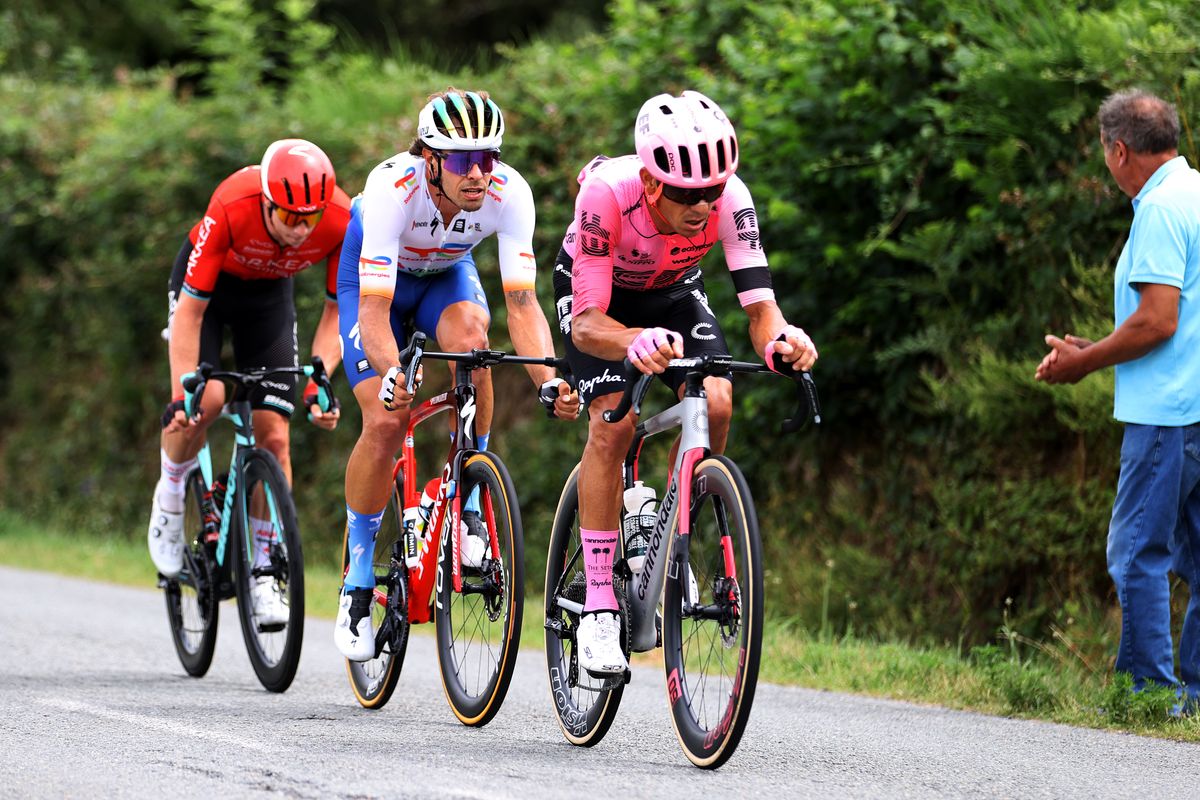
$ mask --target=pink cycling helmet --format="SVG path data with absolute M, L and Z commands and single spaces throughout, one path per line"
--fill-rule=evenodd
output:
M 261 164 L 261 181 L 263 194 L 275 205 L 292 212 L 304 214 L 324 209 L 334 194 L 336 179 L 331 161 L 321 148 L 311 142 L 301 139 L 284 139 L 272 143 L 265 152 Z
M 738 165 L 738 145 L 733 127 L 719 106 L 705 95 L 695 91 L 685 91 L 678 97 L 664 93 L 647 100 L 639 111 L 635 126 L 635 144 L 637 153 L 648 172 L 662 183 L 683 188 L 704 188 L 724 183 L 735 173 Z

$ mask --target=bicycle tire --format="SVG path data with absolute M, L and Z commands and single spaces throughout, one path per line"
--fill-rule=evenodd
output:
M 687 757 L 696 767 L 719 768 L 735 752 L 751 712 L 760 661 L 763 615 L 761 546 L 753 501 L 739 468 L 725 456 L 714 456 L 699 462 L 694 473 L 690 534 L 674 538 L 663 604 L 663 638 L 668 697 L 675 732 Z M 721 540 L 723 530 L 730 536 L 735 567 L 733 576 L 727 574 Z
M 466 458 L 457 490 L 464 503 L 476 486 L 481 487 L 480 505 L 486 509 L 489 496 L 497 530 L 491 532 L 499 550 L 499 560 L 488 558 L 482 570 L 463 569 L 464 592 L 455 592 L 452 576 L 452 550 L 448 524 L 439 538 L 438 570 L 435 589 L 436 636 L 440 670 L 446 697 L 456 717 L 465 725 L 478 727 L 486 724 L 497 714 L 509 687 L 519 647 L 524 602 L 523 537 L 520 512 L 511 477 L 501 460 L 491 452 L 476 452 Z
M 598 744 L 611 728 L 621 701 L 624 683 L 612 688 L 602 688 L 607 682 L 593 678 L 585 671 L 579 669 L 573 657 L 574 636 L 580 617 L 556 604 L 560 596 L 582 605 L 585 598 L 586 586 L 582 558 L 578 519 L 578 468 L 577 464 L 564 486 L 554 517 L 548 550 L 545 586 L 545 639 L 547 672 L 553 706 L 564 737 L 573 745 L 588 747 Z
M 204 542 L 203 520 L 204 514 L 203 498 L 205 487 L 201 472 L 197 467 L 185 477 L 184 534 L 185 547 L 182 570 L 177 577 L 165 581 L 164 593 L 173 643 L 179 659 L 187 674 L 196 677 L 204 676 L 211 665 L 215 648 L 219 616 L 219 601 L 212 577 L 215 571 L 215 564 Z
M 271 692 L 283 692 L 290 686 L 298 666 L 303 638 L 304 608 L 303 560 L 296 514 L 288 482 L 271 452 L 255 448 L 247 451 L 240 457 L 237 473 L 237 529 L 230 529 L 234 540 L 234 567 L 238 612 L 247 652 L 260 683 Z M 288 620 L 281 626 L 260 626 L 254 614 L 250 592 L 251 581 L 266 571 L 253 567 L 254 543 L 248 520 L 251 504 L 264 503 L 256 512 L 259 518 L 272 520 L 276 538 L 271 546 L 269 570 L 288 609 Z
M 346 659 L 347 673 L 354 696 L 364 708 L 377 710 L 382 708 L 392 696 L 400 677 L 410 632 L 408 612 L 408 576 L 403 564 L 402 543 L 403 474 L 396 475 L 391 496 L 376 541 L 373 569 L 376 583 L 376 599 L 372 607 L 372 623 L 376 632 L 377 656 L 367 661 L 359 662 Z M 344 574 L 349 565 L 348 536 L 343 535 L 342 568 Z M 379 592 L 379 587 L 383 587 L 383 597 Z

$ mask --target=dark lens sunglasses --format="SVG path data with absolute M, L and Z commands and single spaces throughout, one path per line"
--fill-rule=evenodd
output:
M 687 206 L 697 205 L 701 202 L 713 203 L 723 194 L 725 183 L 708 187 L 688 189 L 673 186 L 663 183 L 662 188 L 662 196 L 675 203 Z
M 473 166 L 478 166 L 483 174 L 490 174 L 493 170 L 499 155 L 499 151 L 495 150 L 475 151 L 447 151 L 438 153 L 444 168 L 457 175 L 464 176 L 469 174 Z

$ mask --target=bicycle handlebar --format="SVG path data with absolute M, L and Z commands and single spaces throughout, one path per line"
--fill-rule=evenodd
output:
M 278 374 L 293 374 L 312 378 L 318 387 L 318 405 L 323 412 L 328 411 L 333 407 L 333 390 L 322 360 L 319 356 L 313 355 L 311 364 L 301 367 L 283 367 L 258 370 L 243 373 L 230 371 L 216 371 L 209 363 L 201 362 L 195 371 L 182 376 L 181 383 L 185 393 L 184 400 L 184 412 L 190 418 L 195 416 L 209 380 L 218 380 L 227 386 L 242 387 L 259 382 L 267 377 Z
M 668 362 L 667 369 L 683 369 L 712 376 L 733 372 L 750 373 L 770 373 L 790 377 L 795 381 L 797 394 L 797 410 L 791 417 L 784 420 L 782 427 L 783 433 L 791 433 L 803 428 L 810 418 L 818 426 L 821 422 L 819 400 L 815 382 L 810 371 L 803 371 L 793 376 L 787 372 L 777 372 L 762 364 L 737 361 L 728 356 L 708 354 L 699 357 L 672 359 Z M 644 374 L 626 357 L 624 364 L 625 390 L 617 406 L 604 412 L 603 418 L 606 422 L 613 423 L 620 421 L 631 411 L 639 415 L 641 406 L 654 374 Z
M 415 330 L 408 346 L 400 355 L 400 362 L 405 371 L 406 385 L 411 387 L 422 358 L 431 358 L 462 363 L 469 369 L 487 368 L 501 363 L 530 364 L 549 366 L 563 373 L 568 373 L 566 359 L 555 357 L 539 357 L 514 355 L 502 351 L 476 348 L 468 352 L 454 353 L 423 350 L 428 337 L 423 332 Z

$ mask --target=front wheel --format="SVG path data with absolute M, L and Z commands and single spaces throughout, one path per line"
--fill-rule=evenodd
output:
M 408 587 L 408 577 L 404 565 L 402 528 L 403 478 L 402 473 L 396 476 L 391 501 L 385 509 L 384 516 L 375 544 L 373 567 L 376 585 L 372 607 L 372 622 L 376 640 L 376 656 L 362 663 L 346 659 L 347 672 L 354 695 L 363 708 L 380 709 L 388 702 L 398 683 L 410 633 Z M 348 529 L 343 544 L 343 576 L 349 567 Z
M 436 585 L 436 638 L 443 685 L 448 700 L 457 718 L 465 725 L 482 726 L 494 718 L 506 695 L 518 652 L 523 610 L 523 538 L 520 512 L 511 478 L 501 460 L 492 453 L 478 452 L 466 457 L 457 491 L 464 506 L 475 490 L 479 490 L 480 517 L 488 534 L 487 548 L 477 568 L 460 565 L 462 592 L 454 590 L 453 567 L 458 550 L 457 530 L 450 536 L 452 525 L 442 526 Z
M 719 768 L 735 751 L 750 715 L 760 661 L 763 614 L 761 546 L 754 507 L 746 482 L 736 465 L 721 455 L 702 460 L 696 467 L 690 513 L 690 535 L 678 535 L 673 546 L 663 606 L 663 637 L 668 696 L 675 732 L 691 763 L 704 768 Z
M 554 709 L 565 738 L 574 745 L 590 747 L 600 742 L 613 724 L 621 701 L 624 684 L 592 677 L 578 666 L 575 650 L 575 637 L 586 596 L 586 583 L 578 514 L 578 465 L 566 482 L 554 517 L 548 551 L 545 585 L 545 641 L 548 676 Z
M 272 692 L 283 692 L 290 686 L 298 666 L 303 636 L 304 610 L 303 562 L 298 526 L 290 488 L 274 456 L 267 451 L 256 449 L 245 452 L 240 464 L 234 553 L 238 611 L 247 651 L 256 674 L 263 686 Z
M 180 661 L 187 673 L 194 677 L 203 677 L 210 667 L 215 649 L 219 609 L 219 600 L 216 589 L 216 567 L 205 543 L 203 526 L 206 510 L 205 487 L 201 472 L 197 467 L 185 478 L 184 541 L 183 568 L 177 577 L 165 581 L 164 592 L 172 639 Z

